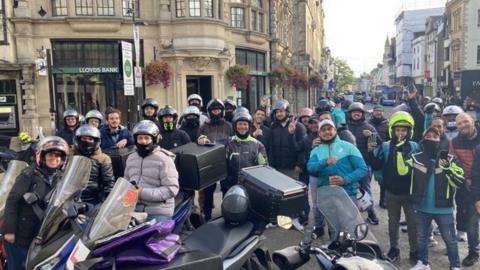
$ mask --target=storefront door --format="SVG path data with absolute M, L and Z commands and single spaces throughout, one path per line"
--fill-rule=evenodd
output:
M 198 94 L 202 97 L 204 106 L 203 109 L 205 112 L 207 103 L 212 99 L 212 76 L 187 76 L 187 97 L 192 94 Z

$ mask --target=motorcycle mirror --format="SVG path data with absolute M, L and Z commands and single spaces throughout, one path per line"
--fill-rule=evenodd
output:
M 361 240 L 365 239 L 368 233 L 368 225 L 365 223 L 361 223 L 363 224 L 358 224 L 355 229 L 355 237 L 357 241 L 361 241 Z
M 62 210 L 66 217 L 69 218 L 73 218 L 78 216 L 78 212 L 76 207 L 74 203 L 72 202 L 66 202 Z
M 277 222 L 278 226 L 286 230 L 289 230 L 293 225 L 292 219 L 290 217 L 286 216 L 277 216 Z

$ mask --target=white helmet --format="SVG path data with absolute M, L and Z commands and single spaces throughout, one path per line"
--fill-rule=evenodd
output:
M 359 188 L 360 193 L 360 197 L 357 197 L 357 206 L 359 210 L 359 211 L 363 212 L 366 211 L 373 205 L 373 201 L 371 195 L 363 189 Z
M 452 105 L 445 107 L 442 113 L 443 116 L 450 115 L 457 115 L 464 112 L 464 110 L 460 107 L 455 105 Z
M 187 102 L 189 106 L 192 99 L 193 100 L 198 100 L 200 104 L 200 107 L 204 106 L 203 105 L 203 100 L 201 96 L 197 94 L 192 94 L 187 97 Z

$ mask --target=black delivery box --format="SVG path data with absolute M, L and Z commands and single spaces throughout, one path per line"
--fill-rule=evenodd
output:
M 124 172 L 126 167 L 126 163 L 128 156 L 136 151 L 136 146 L 132 145 L 125 148 L 120 149 L 114 148 L 116 149 L 106 149 L 102 151 L 109 156 L 110 156 L 112 163 L 112 167 L 115 178 L 116 179 L 117 179 L 124 176 Z
M 176 166 L 179 173 L 179 180 L 181 188 L 189 190 L 201 190 L 219 181 L 223 181 L 227 175 L 227 170 L 225 148 L 223 144 L 216 144 L 204 146 L 192 142 L 172 149 L 170 151 L 176 154 Z
M 257 216 L 267 222 L 275 221 L 278 215 L 288 216 L 292 218 L 299 217 L 305 207 L 306 201 L 308 198 L 308 191 L 306 185 L 287 176 L 269 166 L 256 166 L 252 167 L 244 168 L 240 171 L 239 182 L 246 188 L 248 193 L 252 210 Z

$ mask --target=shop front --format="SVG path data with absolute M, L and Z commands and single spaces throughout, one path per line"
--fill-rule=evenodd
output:
M 266 80 L 268 73 L 266 72 L 266 68 L 265 53 L 263 52 L 253 50 L 238 48 L 237 47 L 235 56 L 236 64 L 244 65 L 248 65 L 250 69 L 250 79 L 248 87 L 246 91 L 237 93 L 237 104 L 241 104 L 243 106 L 248 108 L 252 111 L 256 109 L 260 105 L 262 97 L 268 95 L 266 88 Z
M 55 107 L 57 123 L 57 127 L 63 126 L 62 119 L 63 112 L 68 109 L 76 109 L 79 113 L 84 114 L 92 109 L 96 109 L 103 113 L 109 107 L 113 107 L 119 109 L 122 113 L 122 124 L 130 128 L 135 123 L 139 121 L 140 116 L 138 110 L 139 105 L 144 98 L 144 89 L 136 90 L 135 96 L 128 96 L 124 95 L 123 79 L 121 64 L 121 50 L 120 41 L 52 41 L 53 66 L 52 70 L 53 76 L 53 88 L 55 99 Z

